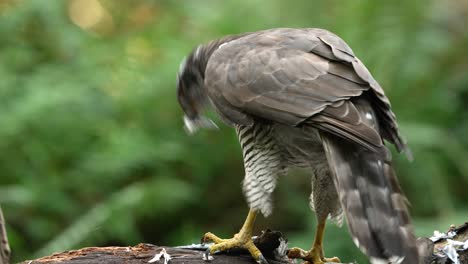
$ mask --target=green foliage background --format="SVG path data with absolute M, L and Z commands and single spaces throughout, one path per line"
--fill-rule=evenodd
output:
M 319 27 L 331 30 L 346 40 L 384 88 L 389 96 L 415 157 L 412 163 L 395 154 L 395 161 L 402 184 L 411 203 L 418 235 L 430 235 L 434 229 L 445 229 L 450 225 L 468 220 L 468 8 L 467 2 L 462 0 L 440 1 L 434 0 L 378 1 L 303 0 L 293 1 L 269 0 L 185 1 L 113 0 L 5 0 L 0 2 L 0 203 L 3 207 L 15 260 L 19 261 L 79 247 L 105 245 L 131 245 L 142 242 L 164 245 L 190 244 L 197 241 L 208 230 L 227 237 L 237 231 L 247 212 L 240 187 L 243 171 L 240 150 L 233 130 L 223 125 L 219 131 L 203 131 L 190 138 L 182 128 L 182 114 L 175 98 L 175 78 L 179 62 L 195 45 L 223 35 L 275 27 Z M 308 207 L 311 178 L 302 172 L 283 178 L 276 194 L 276 210 L 272 217 L 258 220 L 257 230 L 269 228 L 283 230 L 293 246 L 309 247 L 313 237 L 314 218 Z M 326 235 L 326 255 L 338 255 L 343 260 L 367 263 L 352 243 L 346 229 L 330 225 Z

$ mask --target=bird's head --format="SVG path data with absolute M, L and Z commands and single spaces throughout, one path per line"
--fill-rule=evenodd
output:
M 190 133 L 194 133 L 200 128 L 217 128 L 213 121 L 201 115 L 205 107 L 210 103 L 204 87 L 204 72 L 206 68 L 206 58 L 204 58 L 202 53 L 203 47 L 199 45 L 188 57 L 184 59 L 180 65 L 177 77 L 177 97 L 180 105 L 185 114 L 184 121 L 186 130 Z

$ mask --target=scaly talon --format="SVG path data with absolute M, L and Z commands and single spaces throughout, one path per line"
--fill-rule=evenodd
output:
M 306 251 L 300 248 L 294 247 L 295 248 L 291 248 L 288 252 L 288 257 L 292 259 L 301 259 L 305 260 L 304 264 L 322 264 L 331 262 L 336 263 L 341 263 L 340 259 L 336 257 L 329 258 L 325 258 L 323 255 L 323 250 L 319 247 L 315 247 L 310 250 L 311 251 Z
M 219 252 L 228 250 L 232 248 L 242 248 L 248 250 L 257 262 L 261 264 L 268 264 L 268 263 L 261 253 L 259 249 L 254 245 L 252 238 L 252 230 L 254 221 L 256 216 L 255 212 L 251 210 L 248 215 L 246 220 L 242 228 L 239 233 L 235 234 L 233 238 L 229 239 L 222 239 L 210 232 L 205 234 L 202 239 L 202 243 L 211 241 L 215 244 L 209 247 L 204 255 L 204 260 L 210 260 L 210 255 Z
M 341 263 L 341 260 L 337 257 L 334 257 L 330 258 L 324 258 L 325 262 Z
M 297 258 L 304 259 L 308 254 L 308 252 L 300 248 L 295 247 L 290 249 L 289 249 L 287 254 L 288 256 L 288 258 L 295 259 L 299 259 Z
M 289 249 L 288 253 L 288 257 L 292 259 L 301 259 L 305 260 L 304 264 L 322 264 L 332 262 L 337 263 L 341 263 L 340 259 L 336 257 L 330 258 L 325 258 L 324 255 L 322 245 L 323 235 L 325 227 L 325 220 L 318 222 L 317 230 L 314 242 L 312 249 L 308 251 L 296 247 Z
M 242 234 L 236 234 L 233 238 L 229 239 L 221 239 L 211 233 L 207 233 L 203 238 L 204 242 L 212 241 L 215 245 L 210 246 L 208 250 L 211 255 L 219 251 L 224 251 L 228 250 L 232 248 L 242 248 L 248 250 L 251 255 L 257 260 L 259 260 L 262 254 L 254 244 L 252 239 Z
M 223 242 L 223 239 L 222 239 L 218 237 L 212 233 L 211 232 L 207 232 L 202 238 L 202 240 L 201 240 L 203 244 L 209 241 L 211 241 L 215 243 L 215 244 L 219 244 L 219 243 Z

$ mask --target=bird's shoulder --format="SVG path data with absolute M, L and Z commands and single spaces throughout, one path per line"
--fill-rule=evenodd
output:
M 315 53 L 328 59 L 333 60 L 338 59 L 350 62 L 356 57 L 350 47 L 345 41 L 335 34 L 327 30 L 318 28 L 275 28 L 259 31 L 246 33 L 234 38 L 229 36 L 212 42 L 222 42 L 211 56 L 210 61 L 217 63 L 225 62 L 227 58 L 233 60 L 235 54 L 243 54 L 251 50 L 270 49 L 276 49 L 281 48 L 301 51 Z

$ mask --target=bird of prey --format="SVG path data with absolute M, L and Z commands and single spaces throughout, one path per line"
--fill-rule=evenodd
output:
M 235 247 L 246 248 L 259 263 L 266 263 L 265 259 L 252 242 L 252 230 L 256 216 L 260 211 L 265 217 L 272 213 L 272 195 L 279 177 L 283 176 L 291 168 L 302 168 L 310 171 L 312 189 L 310 205 L 317 217 L 317 228 L 312 248 L 308 251 L 297 248 L 289 249 L 288 257 L 301 258 L 308 263 L 340 262 L 338 258 L 324 258 L 322 242 L 327 217 L 339 222 L 344 213 L 354 242 L 369 258 L 372 263 L 418 263 L 419 259 L 405 199 L 391 164 L 391 154 L 383 140 L 394 145 L 399 152 L 410 153 L 400 134 L 395 116 L 391 109 L 389 100 L 382 89 L 364 65 L 342 39 L 327 30 L 312 28 L 299 29 L 279 28 L 224 37 L 196 47 L 180 66 L 177 83 L 177 98 L 185 114 L 184 120 L 187 129 L 192 132 L 201 127 L 211 127 L 215 124 L 203 115 L 205 108 L 213 108 L 223 121 L 235 128 L 243 151 L 245 174 L 243 182 L 243 191 L 250 209 L 247 219 L 239 232 L 230 239 L 222 239 L 211 233 L 205 233 L 203 240 L 215 242 L 209 249 L 209 254 Z

